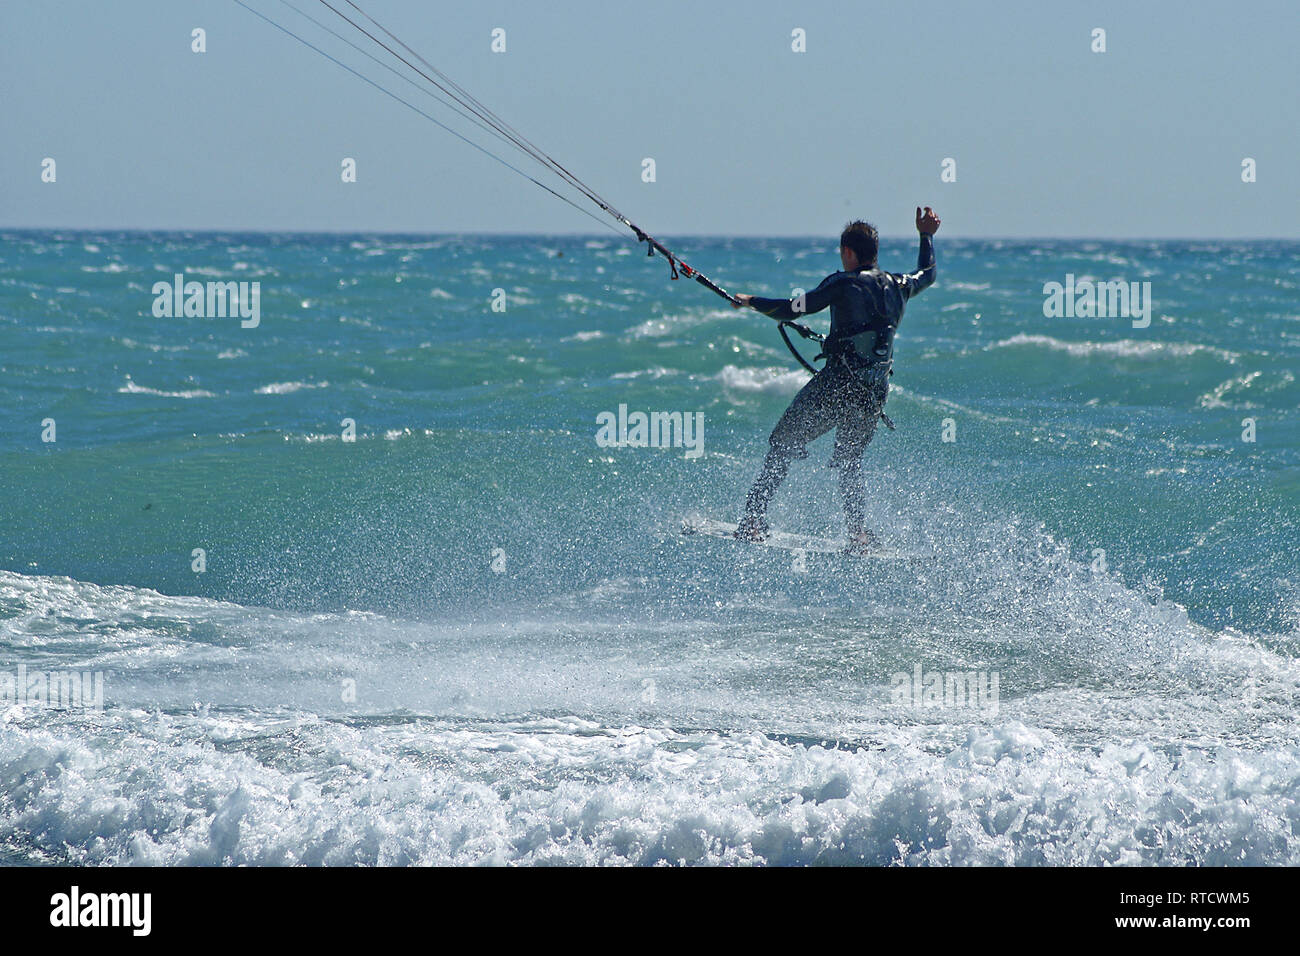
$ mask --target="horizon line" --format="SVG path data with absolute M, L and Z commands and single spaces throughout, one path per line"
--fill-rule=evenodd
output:
M 167 227 L 21 226 L 0 225 L 0 232 L 52 233 L 191 234 L 223 235 L 240 234 L 258 235 L 438 237 L 522 238 L 559 240 L 596 238 L 640 242 L 630 233 L 625 237 L 599 232 L 544 232 L 465 230 L 439 231 L 421 231 L 386 229 L 271 229 L 265 228 Z M 937 237 L 960 241 L 1003 241 L 1026 242 L 1062 241 L 1125 242 L 1162 242 L 1179 241 L 1202 242 L 1300 242 L 1300 236 L 1151 236 L 1041 235 L 959 235 Z M 829 233 L 749 233 L 733 234 L 702 232 L 665 232 L 661 236 L 688 239 L 752 239 L 823 240 L 837 237 Z M 882 241 L 900 237 L 881 234 Z

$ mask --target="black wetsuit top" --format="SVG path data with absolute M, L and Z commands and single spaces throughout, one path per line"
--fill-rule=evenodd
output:
M 750 302 L 753 308 L 772 318 L 798 320 L 801 316 L 819 312 L 829 307 L 831 311 L 830 329 L 823 346 L 823 353 L 830 357 L 844 356 L 855 364 L 877 365 L 891 362 L 894 336 L 908 300 L 932 284 L 936 276 L 936 262 L 932 235 L 921 234 L 917 268 L 913 273 L 899 274 L 883 272 L 877 267 L 857 272 L 836 272 L 827 277 L 814 289 L 804 295 L 801 309 L 798 299 L 787 300 L 753 297 Z

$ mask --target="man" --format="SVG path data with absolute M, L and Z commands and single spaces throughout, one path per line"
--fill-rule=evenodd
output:
M 770 435 L 770 447 L 761 471 L 748 496 L 736 537 L 759 542 L 768 535 L 766 512 L 770 500 L 786 476 L 792 459 L 807 457 L 806 444 L 836 427 L 834 452 L 829 465 L 838 469 L 851 553 L 867 553 L 881 544 L 865 526 L 865 486 L 861 468 L 862 457 L 882 414 L 891 373 L 894 336 L 908 300 L 932 284 L 936 274 L 933 238 L 941 222 L 929 206 L 916 209 L 916 226 L 920 235 L 920 248 L 916 272 L 905 274 L 886 273 L 877 268 L 878 234 L 874 226 L 861 220 L 850 223 L 841 234 L 840 253 L 843 271 L 831 274 L 810 292 L 787 301 L 739 294 L 737 308 L 747 306 L 777 320 L 792 319 L 831 308 L 830 330 L 822 346 L 826 364 L 797 394 Z

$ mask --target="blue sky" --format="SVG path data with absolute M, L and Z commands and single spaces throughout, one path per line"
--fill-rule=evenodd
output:
M 1294 2 L 1256 2 L 1239 11 L 1209 2 L 1088 3 L 1036 2 L 835 3 L 825 2 L 446 2 L 440 0 L 358 0 L 361 6 L 652 232 L 665 234 L 826 235 L 853 216 L 871 217 L 886 235 L 909 234 L 915 204 L 936 206 L 948 237 L 1300 237 L 1296 60 L 1300 26 Z M 589 233 L 594 223 L 227 0 L 44 0 L 0 5 L 0 110 L 4 131 L 0 173 L 0 224 L 7 227 Z M 321 35 L 280 0 L 244 0 L 286 25 Z M 330 40 L 364 71 L 398 92 L 400 81 Z M 344 156 L 358 161 L 358 183 L 339 181 Z M 208 53 L 190 52 L 190 30 L 206 29 Z M 40 182 L 41 161 L 56 159 L 58 183 Z M 314 0 L 293 3 L 349 29 Z M 1241 182 L 1241 161 L 1256 159 L 1258 182 Z M 1106 29 L 1107 53 L 1090 51 L 1094 27 Z M 957 182 L 940 182 L 941 162 L 956 159 Z M 506 30 L 506 53 L 491 52 L 491 31 Z M 791 51 L 793 29 L 806 30 L 807 53 Z M 645 157 L 656 162 L 657 182 L 641 181 Z

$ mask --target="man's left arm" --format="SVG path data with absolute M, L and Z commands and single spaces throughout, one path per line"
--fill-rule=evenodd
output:
M 934 245 L 934 235 L 937 231 L 941 222 L 929 206 L 916 209 L 916 225 L 921 238 L 916 272 L 901 274 L 904 296 L 909 299 L 932 285 L 935 280 L 937 273 Z
M 940 273 L 935 266 L 935 233 L 939 232 L 939 218 L 928 205 L 924 211 L 917 206 L 917 231 L 920 235 L 920 250 L 917 255 L 917 271 L 902 273 L 900 277 L 902 281 L 902 293 L 907 300 L 935 284 L 935 276 Z

